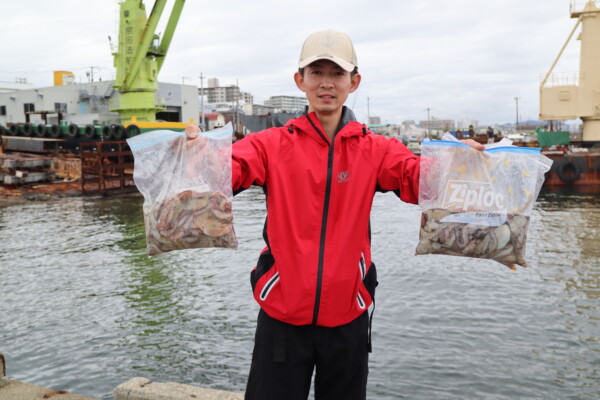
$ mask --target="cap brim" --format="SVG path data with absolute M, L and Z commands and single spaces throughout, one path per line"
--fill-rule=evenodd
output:
M 348 72 L 352 72 L 355 68 L 354 65 L 338 57 L 333 56 L 329 54 L 320 54 L 320 55 L 309 57 L 299 62 L 299 68 L 303 68 L 318 60 L 327 60 L 331 61 L 335 63 Z

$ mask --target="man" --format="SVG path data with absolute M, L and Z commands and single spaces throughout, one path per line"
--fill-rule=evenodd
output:
M 365 399 L 370 345 L 369 305 L 373 304 L 377 279 L 375 266 L 371 260 L 369 216 L 374 194 L 378 191 L 394 191 L 404 202 L 417 203 L 420 160 L 400 142 L 371 133 L 366 126 L 356 121 L 352 112 L 343 105 L 349 94 L 355 91 L 361 82 L 355 50 L 349 36 L 330 30 L 310 34 L 302 47 L 298 71 L 294 75 L 295 84 L 306 94 L 309 105 L 303 114 L 287 123 L 285 127 L 275 128 L 252 134 L 232 145 L 232 184 L 235 193 L 255 185 L 262 186 L 266 194 L 267 208 L 264 236 L 266 244 L 251 275 L 254 296 L 261 308 L 258 318 L 252 362 L 246 392 L 246 399 L 307 399 L 315 368 L 315 399 Z M 484 148 L 474 141 L 464 141 L 474 147 Z M 187 133 L 193 138 L 195 128 L 190 128 Z
M 495 142 L 495 136 L 493 128 L 490 125 L 487 129 L 488 142 L 486 143 L 491 144 Z

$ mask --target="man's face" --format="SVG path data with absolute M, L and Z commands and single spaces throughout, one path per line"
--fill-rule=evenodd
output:
M 294 76 L 297 85 L 300 90 L 306 93 L 307 99 L 309 103 L 309 111 L 314 111 L 321 115 L 332 114 L 340 111 L 349 94 L 355 91 L 358 87 L 361 78 L 359 74 L 352 75 L 333 62 L 326 60 L 319 60 L 304 68 L 304 73 L 301 75 L 298 71 Z

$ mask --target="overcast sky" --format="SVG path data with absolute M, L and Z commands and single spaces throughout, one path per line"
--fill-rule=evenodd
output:
M 426 120 L 428 107 L 432 117 L 461 121 L 464 117 L 477 120 L 482 124 L 514 122 L 517 116 L 515 97 L 519 97 L 519 120 L 538 119 L 540 75 L 548 71 L 576 22 L 569 14 L 571 0 L 386 0 L 305 0 L 297 2 L 274 0 L 237 0 L 219 1 L 187 0 L 160 76 L 159 81 L 200 85 L 199 76 L 218 77 L 222 86 L 239 83 L 240 90 L 254 94 L 255 103 L 261 104 L 272 95 L 301 95 L 292 80 L 302 43 L 309 34 L 318 30 L 333 29 L 345 32 L 352 38 L 358 55 L 359 70 L 363 78 L 360 88 L 346 101 L 360 120 L 366 121 L 367 115 L 380 117 L 383 123 L 399 123 L 407 119 Z M 52 86 L 53 70 L 67 70 L 75 73 L 77 82 L 88 82 L 86 74 L 93 67 L 94 79 L 112 80 L 115 74 L 108 35 L 117 43 L 118 1 L 46 0 L 2 1 L 2 22 L 0 26 L 0 81 L 12 82 L 19 76 L 38 86 Z M 579 63 L 579 43 L 573 39 L 555 69 L 558 73 L 577 71 Z M 173 3 L 169 0 L 158 31 L 162 32 Z M 155 2 L 145 0 L 148 14 Z M 582 6 L 586 1 L 576 0 Z

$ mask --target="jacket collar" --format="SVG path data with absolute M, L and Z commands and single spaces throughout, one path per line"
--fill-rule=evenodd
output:
M 292 119 L 286 124 L 287 130 L 297 128 L 310 135 L 319 138 L 322 142 L 323 138 L 321 135 L 326 135 L 318 118 L 314 112 L 308 113 L 308 106 L 306 106 L 304 110 L 297 113 L 294 119 Z M 345 106 L 343 106 L 341 119 L 335 137 L 347 137 L 363 135 L 370 133 L 366 126 L 356 121 L 356 118 L 352 110 Z M 329 142 L 326 138 L 325 141 Z

